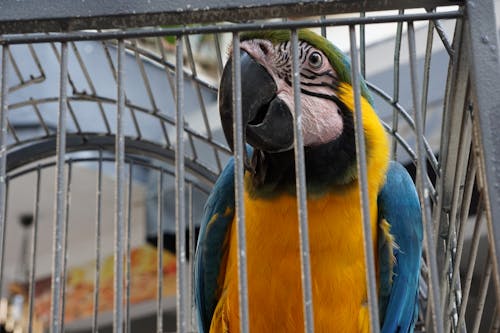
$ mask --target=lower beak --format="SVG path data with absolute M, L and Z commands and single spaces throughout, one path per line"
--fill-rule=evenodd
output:
M 278 152 L 288 150 L 293 147 L 293 117 L 287 105 L 276 95 L 277 87 L 272 77 L 267 70 L 246 52 L 241 50 L 241 73 L 242 111 L 243 127 L 247 142 L 253 147 L 263 151 L 272 152 Z M 224 69 L 219 90 L 219 108 L 223 130 L 229 145 L 233 149 L 233 89 L 232 74 L 233 62 L 230 57 Z

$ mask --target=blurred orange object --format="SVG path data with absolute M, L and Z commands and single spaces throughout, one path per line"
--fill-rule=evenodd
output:
M 66 282 L 65 316 L 65 322 L 69 323 L 74 320 L 92 316 L 94 303 L 95 260 L 83 266 L 69 269 Z M 130 305 L 157 299 L 157 249 L 148 244 L 131 250 L 130 261 Z M 99 279 L 99 311 L 104 312 L 113 310 L 114 258 L 111 254 L 102 261 Z M 50 285 L 41 281 L 37 284 L 35 302 L 35 314 L 38 319 L 48 325 L 50 317 L 50 308 L 51 296 Z M 175 296 L 176 257 L 168 251 L 164 251 L 163 256 L 162 280 L 163 296 Z M 44 287 L 41 291 L 42 283 Z

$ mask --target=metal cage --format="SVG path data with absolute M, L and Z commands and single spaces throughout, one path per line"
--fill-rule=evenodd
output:
M 432 0 L 419 1 L 277 1 L 229 2 L 210 0 L 193 2 L 152 0 L 140 3 L 134 1 L 108 2 L 89 0 L 69 3 L 27 0 L 0 4 L 1 81 L 0 88 L 0 327 L 7 332 L 105 332 L 156 331 L 197 332 L 193 298 L 192 261 L 198 224 L 206 197 L 231 154 L 224 140 L 217 113 L 217 85 L 229 45 L 238 50 L 239 32 L 263 29 L 289 29 L 297 52 L 297 28 L 311 28 L 330 38 L 344 38 L 345 51 L 352 59 L 352 77 L 364 76 L 375 99 L 376 108 L 391 139 L 391 156 L 405 165 L 415 179 L 422 206 L 425 235 L 417 332 L 499 332 L 500 324 L 500 170 L 497 166 L 499 146 L 500 68 L 493 0 L 472 1 Z M 302 252 L 304 323 L 297 331 L 313 332 L 303 149 L 296 149 L 298 213 Z M 365 243 L 372 332 L 378 332 L 375 267 L 370 235 Z M 237 224 L 243 223 L 243 145 L 235 145 Z M 240 266 L 242 332 L 248 332 L 245 257 L 241 256 Z M 357 154 L 362 195 L 366 197 L 366 162 L 364 154 Z M 234 94 L 236 117 L 241 116 L 241 87 L 236 83 Z M 372 44 L 368 36 L 384 25 L 390 33 Z M 239 227 L 239 245 L 244 252 L 245 242 L 244 228 Z M 353 81 L 359 120 L 359 82 Z M 239 55 L 236 51 L 234 78 L 239 82 Z M 296 122 L 295 146 L 301 147 L 302 139 Z M 242 143 L 242 128 L 237 126 L 235 134 Z M 357 143 L 363 145 L 362 131 L 357 130 Z M 367 199 L 359 204 L 367 211 Z M 300 70 L 296 60 L 293 72 Z

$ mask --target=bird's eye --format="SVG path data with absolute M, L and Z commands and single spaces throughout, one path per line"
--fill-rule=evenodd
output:
M 323 59 L 321 54 L 318 52 L 314 52 L 309 55 L 308 61 L 311 67 L 315 68 L 316 69 L 321 67 L 323 63 Z

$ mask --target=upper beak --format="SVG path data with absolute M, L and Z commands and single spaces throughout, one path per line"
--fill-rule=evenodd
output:
M 293 147 L 293 117 L 287 105 L 276 95 L 277 87 L 272 77 L 267 70 L 246 52 L 241 49 L 241 85 L 243 129 L 248 143 L 259 150 L 270 152 L 278 152 L 288 150 Z M 230 57 L 223 71 L 219 92 L 219 108 L 223 130 L 230 148 L 233 149 L 233 91 L 232 72 L 233 62 Z

